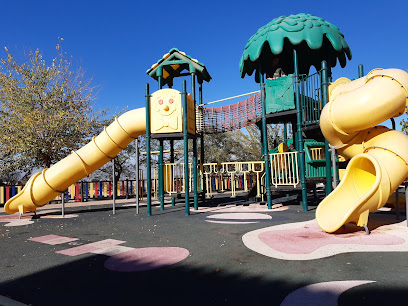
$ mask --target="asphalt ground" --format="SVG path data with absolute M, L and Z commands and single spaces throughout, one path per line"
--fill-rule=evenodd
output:
M 225 203 L 219 199 L 213 200 L 211 206 L 186 216 L 182 200 L 173 207 L 168 204 L 163 212 L 158 205 L 153 207 L 152 216 L 146 216 L 146 206 L 142 205 L 138 216 L 134 206 L 123 206 L 135 200 L 119 201 L 114 216 L 110 203 L 75 203 L 66 208 L 66 218 L 59 218 L 58 205 L 49 207 L 48 218 L 41 216 L 30 224 L 18 226 L 8 226 L 0 222 L 0 297 L 0 305 L 18 305 L 15 301 L 28 305 L 232 305 L 279 305 L 295 290 L 319 283 L 331 284 L 310 301 L 306 298 L 298 300 L 298 305 L 329 305 L 324 301 L 334 297 L 338 305 L 408 305 L 408 269 L 407 252 L 349 252 L 311 260 L 287 260 L 269 257 L 247 248 L 241 239 L 246 233 L 272 226 L 313 220 L 316 206 L 310 205 L 308 211 L 304 213 L 296 201 L 282 202 L 286 210 L 274 209 L 268 212 L 265 205 L 257 205 L 253 212 L 258 214 L 248 218 L 256 223 L 234 223 L 234 218 L 229 215 L 225 216 L 227 223 L 211 223 L 211 217 L 222 212 L 225 204 L 236 209 L 231 213 L 248 212 L 249 204 L 240 198 L 234 199 L 225 198 Z M 107 268 L 106 264 L 112 257 L 102 254 L 86 253 L 75 256 L 67 256 L 57 252 L 107 239 L 122 240 L 122 245 L 130 248 L 175 247 L 188 250 L 188 256 L 177 263 L 143 271 L 117 271 Z M 47 235 L 55 235 L 79 239 L 71 242 L 52 245 L 28 240 Z M 397 224 L 394 211 L 377 213 L 374 219 L 381 220 L 382 224 Z M 339 290 L 338 281 L 372 281 L 346 290 Z M 252 220 L 260 214 L 271 217 Z M 306 290 L 309 297 L 313 290 Z

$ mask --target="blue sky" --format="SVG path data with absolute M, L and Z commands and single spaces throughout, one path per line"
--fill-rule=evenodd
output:
M 353 57 L 344 70 L 338 66 L 332 70 L 334 79 L 342 76 L 356 78 L 358 64 L 364 64 L 365 74 L 376 67 L 408 69 L 407 53 L 408 47 L 407 20 L 408 0 L 383 1 L 371 0 L 330 2 L 326 1 L 212 1 L 142 1 L 93 1 L 81 0 L 59 1 L 5 0 L 2 4 L 0 43 L 14 53 L 22 53 L 26 50 L 40 49 L 48 58 L 55 56 L 55 46 L 58 42 L 58 37 L 64 38 L 63 49 L 79 61 L 96 84 L 101 85 L 96 107 L 117 110 L 127 107 L 131 109 L 144 106 L 144 84 L 148 82 L 154 91 L 158 84 L 146 74 L 146 70 L 172 48 L 176 47 L 204 63 L 213 79 L 204 85 L 204 101 L 208 102 L 256 90 L 259 88 L 252 77 L 240 78 L 239 61 L 247 41 L 260 27 L 279 16 L 301 13 L 309 13 L 323 18 L 339 27 L 351 49 Z M 181 90 L 181 82 L 175 82 L 175 88 Z

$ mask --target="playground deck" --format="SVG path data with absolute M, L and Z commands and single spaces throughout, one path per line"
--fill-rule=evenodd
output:
M 158 205 L 153 207 L 151 218 L 146 216 L 146 206 L 142 203 L 139 216 L 135 214 L 134 199 L 118 200 L 116 214 L 112 214 L 111 201 L 99 201 L 80 203 L 67 203 L 65 219 L 60 216 L 60 203 L 38 211 L 40 218 L 31 220 L 31 215 L 21 218 L 0 213 L 0 246 L 1 250 L 0 305 L 21 305 L 9 299 L 28 305 L 127 305 L 131 304 L 170 305 L 251 305 L 262 303 L 273 305 L 334 305 L 338 301 L 339 305 L 384 305 L 390 301 L 395 305 L 405 305 L 408 298 L 408 269 L 405 260 L 408 249 L 408 231 L 405 220 L 396 221 L 395 212 L 383 210 L 371 215 L 369 225 L 372 232 L 369 237 L 352 225 L 347 225 L 340 234 L 327 234 L 321 231 L 314 222 L 315 206 L 309 205 L 309 212 L 303 212 L 296 201 L 282 202 L 277 198 L 271 211 L 264 204 L 247 202 L 239 196 L 233 199 L 216 196 L 205 206 L 185 217 L 183 199 L 173 207 L 169 203 L 162 212 Z

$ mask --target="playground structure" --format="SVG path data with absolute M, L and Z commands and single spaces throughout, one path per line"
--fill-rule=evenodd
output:
M 190 193 L 193 192 L 193 209 L 198 209 L 199 198 L 211 197 L 215 191 L 231 190 L 231 197 L 235 197 L 237 184 L 245 191 L 253 190 L 255 197 L 266 202 L 269 209 L 272 205 L 272 194 L 295 192 L 301 195 L 301 207 L 307 211 L 307 187 L 320 182 L 324 182 L 327 198 L 318 206 L 316 217 L 322 229 L 331 233 L 349 221 L 367 227 L 368 213 L 381 207 L 406 176 L 407 147 L 396 148 L 392 143 L 406 143 L 404 134 L 379 128 L 366 129 L 405 112 L 408 83 L 407 74 L 400 70 L 375 70 L 364 77 L 361 67 L 358 80 L 351 82 L 342 78 L 330 85 L 331 69 L 338 61 L 343 68 L 346 64 L 346 57 L 351 60 L 351 52 L 339 29 L 321 18 L 305 14 L 275 18 L 249 39 L 240 62 L 241 77 L 254 74 L 256 82 L 260 83 L 260 91 L 238 103 L 227 106 L 207 108 L 203 102 L 203 83 L 212 80 L 204 64 L 177 49 L 173 48 L 148 70 L 147 74 L 158 82 L 158 91 L 150 93 L 150 86 L 146 84 L 146 107 L 128 112 L 118 118 L 88 144 L 48 169 L 33 175 L 20 193 L 6 202 L 5 209 L 7 213 L 34 211 L 65 191 L 69 186 L 111 160 L 134 139 L 146 132 L 147 169 L 151 169 L 151 139 L 159 139 L 158 169 L 146 172 L 147 214 L 151 215 L 152 190 L 156 192 L 160 207 L 164 210 L 164 196 L 184 193 L 186 215 L 190 214 Z M 250 161 L 205 163 L 204 143 L 206 134 L 227 132 L 245 127 L 256 123 L 261 133 L 263 161 Z M 283 124 L 285 141 L 275 148 L 268 148 L 267 124 Z M 174 161 L 174 140 L 184 140 L 184 164 Z M 191 94 L 187 93 L 185 79 L 180 92 L 172 88 L 174 77 L 191 77 Z M 337 161 L 352 158 L 338 187 L 332 192 L 339 178 Z M 164 163 L 164 141 L 170 141 L 170 163 Z M 279 66 L 288 75 L 275 79 L 269 78 Z M 353 117 L 348 117 L 355 104 L 362 105 L 365 100 L 364 110 L 355 112 Z M 292 126 L 293 138 L 288 139 L 287 125 Z M 393 175 L 389 175 L 383 164 L 386 160 Z M 386 140 L 387 145 L 377 145 L 376 139 Z M 189 158 L 189 140 L 192 140 L 192 158 Z M 389 181 L 385 179 L 394 175 L 397 169 L 403 169 Z M 309 75 L 311 66 L 315 67 L 317 72 Z M 196 100 L 196 81 L 198 85 L 198 104 Z M 199 139 L 201 150 L 196 152 Z M 335 148 L 341 154 L 335 157 Z M 273 65 L 277 58 L 280 66 Z M 367 118 L 362 124 L 361 117 Z
M 347 157 L 350 161 L 340 185 L 327 197 L 321 202 L 316 211 L 316 218 L 320 227 L 327 232 L 334 232 L 346 223 L 353 222 L 360 226 L 367 228 L 369 212 L 373 212 L 385 205 L 391 195 L 408 176 L 408 136 L 402 133 L 383 126 L 374 126 L 379 123 L 403 114 L 408 104 L 408 74 L 402 70 L 392 69 L 377 69 L 372 71 L 365 77 L 352 81 L 342 78 L 331 84 L 329 90 L 330 102 L 323 110 L 321 117 L 321 127 L 325 136 L 341 155 Z M 348 111 L 357 105 L 359 111 L 352 113 Z

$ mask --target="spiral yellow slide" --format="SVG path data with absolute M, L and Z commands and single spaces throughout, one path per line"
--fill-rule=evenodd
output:
M 37 208 L 44 205 L 61 193 L 74 183 L 98 169 L 112 159 L 134 139 L 145 132 L 146 126 L 146 117 L 145 108 L 140 108 L 128 112 L 115 119 L 113 123 L 106 127 L 102 133 L 92 139 L 92 141 L 77 151 L 68 156 L 51 167 L 33 175 L 22 190 L 5 204 L 5 210 L 9 215 L 18 212 L 22 214 L 28 211 L 35 212 Z
M 324 108 L 321 115 L 320 126 L 324 135 L 331 145 L 337 149 L 338 153 L 350 160 L 343 178 L 337 188 L 318 205 L 316 213 L 316 218 L 319 225 L 326 232 L 335 232 L 345 223 L 353 222 L 360 226 L 367 226 L 369 212 L 375 211 L 383 206 L 389 197 L 408 176 L 408 136 L 402 133 L 383 126 L 374 126 L 391 118 L 401 116 L 405 111 L 408 104 L 408 72 L 396 69 L 375 69 L 366 76 L 353 81 L 342 77 L 329 86 L 329 102 Z

